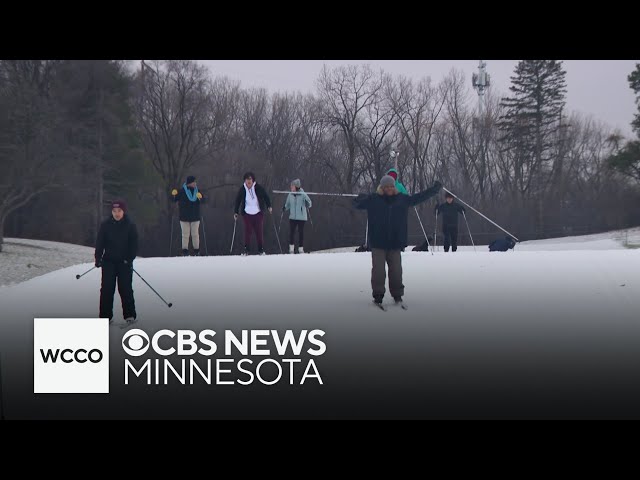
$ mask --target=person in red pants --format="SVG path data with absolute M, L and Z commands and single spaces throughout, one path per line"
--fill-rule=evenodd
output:
M 245 228 L 244 233 L 244 250 L 242 255 L 248 255 L 252 234 L 255 234 L 259 255 L 264 255 L 263 240 L 264 211 L 267 210 L 272 214 L 272 208 L 271 201 L 265 189 L 255 181 L 255 175 L 251 172 L 244 173 L 243 184 L 239 190 L 235 201 L 234 218 L 237 219 L 239 213 L 242 215 Z

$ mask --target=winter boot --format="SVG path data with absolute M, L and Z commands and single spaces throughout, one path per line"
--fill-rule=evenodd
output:
M 199 249 L 194 249 L 192 255 L 193 256 L 199 256 Z
M 185 256 L 185 257 L 189 255 L 189 253 L 188 249 L 183 249 L 182 252 L 183 256 Z
M 241 254 L 243 256 L 248 256 L 249 254 L 249 248 L 246 244 L 243 251 Z
M 299 246 L 298 251 L 298 253 L 302 254 L 305 253 L 303 247 L 304 246 Z
M 294 246 L 295 245 L 291 244 L 289 246 L 289 254 L 294 254 Z

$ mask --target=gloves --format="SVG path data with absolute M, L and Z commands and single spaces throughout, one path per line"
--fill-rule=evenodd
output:
M 197 194 L 197 198 L 200 199 L 204 198 L 203 197 L 201 193 L 199 191 Z
M 132 271 L 133 271 L 133 260 L 124 260 L 124 264 Z
M 434 188 L 435 186 L 438 190 L 438 191 L 442 189 L 443 186 L 441 182 L 437 181 L 434 184 Z
M 102 259 L 100 258 L 101 259 L 96 258 L 95 261 L 95 267 L 97 268 L 101 268 L 102 264 Z
M 178 190 L 177 189 L 173 189 L 171 193 L 173 195 L 171 196 L 176 196 L 178 194 Z M 200 195 L 199 192 L 198 195 Z

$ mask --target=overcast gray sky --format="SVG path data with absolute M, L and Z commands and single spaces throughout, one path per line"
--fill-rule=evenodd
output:
M 464 71 L 470 83 L 471 74 L 477 70 L 478 60 L 265 60 L 197 60 L 209 68 L 214 75 L 223 75 L 240 80 L 244 87 L 264 87 L 271 91 L 300 91 L 304 93 L 315 91 L 315 81 L 323 65 L 368 64 L 375 68 L 381 68 L 390 73 L 400 74 L 417 79 L 429 76 L 436 82 L 447 75 L 453 67 Z M 567 106 L 572 111 L 577 111 L 600 120 L 630 136 L 632 135 L 630 124 L 637 109 L 627 78 L 640 60 L 565 60 L 564 65 L 567 75 Z M 487 60 L 487 70 L 491 76 L 493 88 L 507 95 L 511 76 L 516 65 L 517 60 Z

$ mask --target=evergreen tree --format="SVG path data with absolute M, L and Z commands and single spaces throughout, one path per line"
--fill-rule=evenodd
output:
M 640 182 L 640 64 L 636 64 L 636 68 L 628 77 L 629 84 L 636 96 L 636 103 L 638 106 L 639 113 L 635 114 L 635 118 L 631 124 L 633 129 L 638 134 L 638 140 L 634 140 L 626 143 L 624 147 L 620 149 L 608 159 L 608 163 L 611 168 L 623 174 Z
M 513 96 L 502 99 L 501 106 L 505 111 L 497 122 L 502 134 L 500 140 L 504 149 L 512 155 L 513 161 L 515 187 L 521 199 L 543 193 L 552 168 L 551 161 L 557 148 L 558 134 L 561 124 L 561 116 L 565 103 L 566 86 L 565 75 L 561 61 L 551 60 L 524 60 L 519 62 L 511 79 L 512 83 L 510 90 Z

